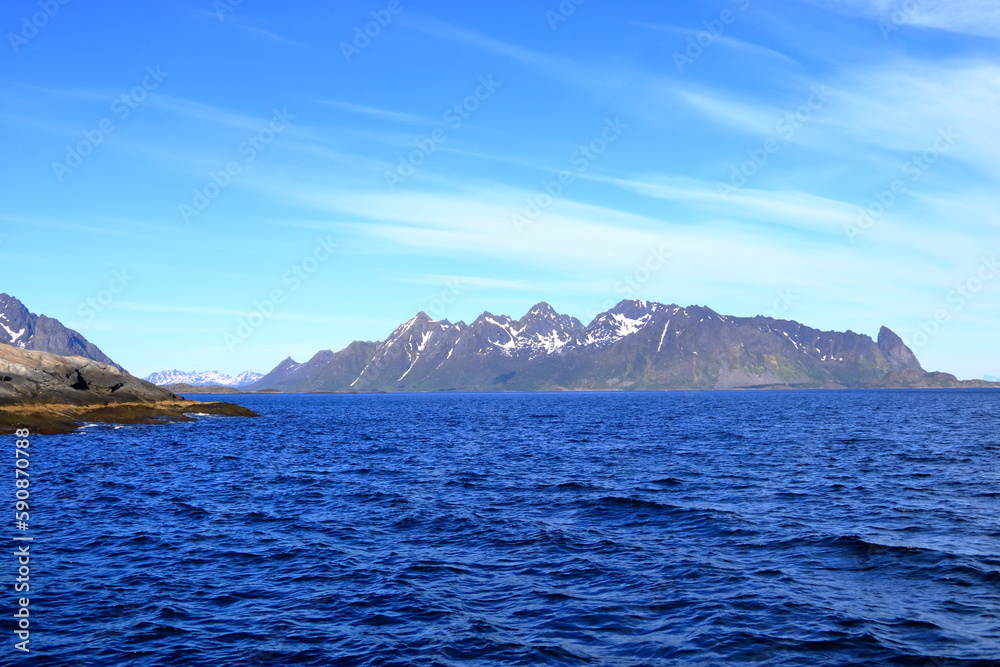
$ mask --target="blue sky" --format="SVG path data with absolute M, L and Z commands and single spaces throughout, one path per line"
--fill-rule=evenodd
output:
M 321 349 L 340 349 L 354 339 L 379 340 L 418 311 L 467 322 L 485 310 L 519 316 L 540 299 L 585 321 L 624 297 L 706 306 L 731 315 L 771 314 L 821 328 L 876 334 L 883 323 L 904 337 L 927 368 L 972 377 L 1000 373 L 1000 296 L 998 177 L 1000 173 L 1000 4 L 990 0 L 726 0 L 685 3 L 619 0 L 483 2 L 382 0 L 330 3 L 211 0 L 135 3 L 12 0 L 4 5 L 0 125 L 4 142 L 0 242 L 4 291 L 74 327 L 135 374 L 170 368 L 267 371 L 287 355 L 302 361 Z

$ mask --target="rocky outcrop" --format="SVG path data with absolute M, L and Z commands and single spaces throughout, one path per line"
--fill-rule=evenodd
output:
M 904 343 L 900 337 L 889 329 L 883 326 L 878 334 L 877 343 L 879 349 L 888 362 L 893 372 L 900 373 L 910 373 L 919 374 L 925 372 L 915 355 Z
M 173 393 L 127 374 L 118 367 L 80 356 L 64 356 L 22 349 L 7 345 L 0 345 L 0 405 L 35 403 L 54 403 L 76 405 L 91 405 L 112 402 L 153 402 L 178 398 Z
M 79 356 L 67 357 L 0 344 L 0 433 L 9 433 L 18 428 L 28 428 L 35 432 L 54 433 L 70 430 L 83 421 L 103 421 L 117 423 L 151 423 L 165 419 L 190 419 L 190 413 L 223 414 L 237 416 L 255 416 L 253 412 L 239 406 L 226 403 L 202 403 L 184 399 L 167 390 L 134 377 L 116 367 Z

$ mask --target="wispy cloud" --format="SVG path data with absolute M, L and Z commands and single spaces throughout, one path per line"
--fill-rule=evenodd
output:
M 430 119 L 409 113 L 387 110 L 340 101 L 323 101 L 324 105 L 358 114 L 395 122 L 418 124 L 424 124 L 434 122 Z
M 224 125 L 249 130 L 258 130 L 265 121 L 267 117 L 257 117 L 239 113 L 205 103 L 164 94 L 153 94 L 146 104 L 164 110 L 183 116 L 216 124 Z
M 516 234 L 509 218 L 523 198 L 533 193 L 500 187 L 489 190 L 411 193 L 394 196 L 305 188 L 285 195 L 299 203 L 368 220 L 353 224 L 357 232 L 379 240 L 385 247 L 401 247 L 448 257 L 480 257 L 553 271 L 592 283 L 594 275 L 608 275 L 609 292 L 614 274 L 634 268 L 651 248 L 668 247 L 674 258 L 660 280 L 696 281 L 700 293 L 731 289 L 732 284 L 757 285 L 764 291 L 783 284 L 811 285 L 831 299 L 876 304 L 893 288 L 912 297 L 921 288 L 949 280 L 947 270 L 927 268 L 925 257 L 915 249 L 892 249 L 875 243 L 856 249 L 845 243 L 831 243 L 829 235 L 842 233 L 837 225 L 850 218 L 849 205 L 800 193 L 747 193 L 740 202 L 758 209 L 756 213 L 791 226 L 795 221 L 803 230 L 824 232 L 818 236 L 761 234 L 761 225 L 712 212 L 699 216 L 699 222 L 656 219 L 619 210 L 568 201 L 557 202 L 524 234 Z M 669 185 L 635 182 L 632 187 L 649 189 L 650 196 L 681 196 L 709 201 L 710 188 L 681 184 L 671 191 Z M 866 295 L 865 285 L 884 285 L 880 292 Z M 892 255 L 891 265 L 876 258 Z M 902 276 L 920 276 L 900 282 Z
M 546 286 L 533 283 L 527 280 L 510 280 L 490 278 L 478 276 L 459 275 L 423 274 L 412 276 L 402 276 L 394 278 L 395 281 L 405 283 L 438 286 L 445 284 L 457 284 L 463 288 L 477 288 L 537 292 L 545 292 Z
M 760 104 L 750 105 L 736 99 L 732 96 L 723 96 L 716 94 L 691 90 L 679 90 L 676 94 L 704 116 L 721 125 L 728 126 L 753 134 L 766 135 L 775 132 L 775 127 L 781 116 L 781 112 Z
M 1 220 L 33 228 L 42 228 L 84 233 L 90 235 L 135 239 L 147 241 L 154 241 L 159 235 L 142 233 L 131 229 L 114 227 L 63 222 L 36 218 L 27 218 L 19 216 L 0 215 Z M 146 226 L 151 231 L 168 232 L 173 231 L 164 226 L 158 226 L 154 228 Z
M 531 50 L 493 38 L 481 33 L 463 28 L 447 22 L 425 16 L 416 16 L 411 13 L 400 18 L 401 24 L 413 29 L 435 37 L 468 46 L 517 61 L 528 66 L 555 74 L 561 77 L 575 78 L 579 68 L 573 66 L 573 61 L 567 58 L 554 56 Z
M 733 50 L 774 59 L 789 65 L 799 65 L 796 61 L 784 54 L 770 48 L 726 35 L 722 34 L 714 36 L 713 43 Z M 674 34 L 684 37 L 697 34 L 700 30 L 687 27 L 654 24 L 635 21 L 630 21 L 626 24 L 658 32 Z
M 723 125 L 758 134 L 771 132 L 780 116 L 779 110 L 765 103 L 751 104 L 734 95 L 723 95 L 710 88 L 619 62 L 608 64 L 599 62 L 583 63 L 559 56 L 554 56 L 501 41 L 486 35 L 437 20 L 409 17 L 407 25 L 430 35 L 513 60 L 592 95 L 598 95 L 604 100 L 615 100 L 650 118 L 674 116 L 673 108 L 679 101 L 702 117 Z M 794 61 L 775 51 L 768 54 L 790 70 L 797 70 L 783 77 L 786 84 L 803 83 L 802 88 L 808 87 Z M 726 37 L 726 45 L 740 50 L 762 52 L 755 45 Z
M 227 13 L 221 13 L 216 11 L 200 10 L 195 10 L 195 14 L 203 18 L 222 23 L 228 26 L 234 27 L 245 32 L 250 35 L 271 41 L 298 47 L 305 47 L 301 43 L 288 37 L 260 27 L 254 24 L 261 21 L 246 16 L 242 13 L 231 12 Z
M 820 121 L 822 132 L 803 132 L 814 145 L 836 151 L 848 146 L 850 150 L 924 151 L 931 148 L 939 130 L 951 128 L 959 135 L 954 147 L 947 152 L 947 160 L 961 160 L 994 178 L 1000 175 L 1000 138 L 995 131 L 994 120 L 1000 105 L 1000 65 L 978 60 L 947 60 L 931 62 L 916 59 L 898 58 L 889 63 L 853 69 L 840 74 L 829 84 L 836 90 Z
M 812 4 L 843 13 L 884 22 L 893 27 L 914 26 L 939 29 L 957 33 L 996 38 L 1000 38 L 1000 5 L 994 0 L 922 0 L 910 3 L 902 3 L 897 0 L 807 0 Z
M 116 307 L 126 310 L 159 313 L 179 313 L 205 315 L 213 315 L 231 317 L 242 317 L 253 311 L 252 306 L 244 310 L 209 307 L 185 306 L 177 306 L 157 304 L 143 304 L 131 302 L 121 302 L 116 304 Z M 372 320 L 362 318 L 342 317 L 328 317 L 294 313 L 274 313 L 268 316 L 268 320 L 326 324 L 355 324 L 361 322 L 367 323 Z

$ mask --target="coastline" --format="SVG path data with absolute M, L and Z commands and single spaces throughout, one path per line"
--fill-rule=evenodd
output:
M 242 417 L 255 417 L 259 415 L 251 410 L 235 404 L 222 402 L 201 402 L 180 398 L 151 402 L 121 402 L 105 405 L 73 405 L 53 403 L 34 403 L 0 406 L 0 435 L 13 434 L 17 429 L 26 428 L 33 433 L 47 435 L 70 433 L 77 430 L 87 422 L 114 424 L 152 424 L 181 421 L 195 421 L 194 414 Z
M 193 395 L 236 396 L 279 395 L 365 395 L 398 394 L 538 394 L 565 393 L 654 393 L 699 392 L 818 391 L 872 391 L 945 390 L 1000 389 L 1000 384 L 986 381 L 968 380 L 949 386 L 892 385 L 882 386 L 850 387 L 839 385 L 770 385 L 724 388 L 686 388 L 682 387 L 658 388 L 558 388 L 536 389 L 493 389 L 471 388 L 415 390 L 354 390 L 350 391 L 338 390 L 285 391 L 270 389 L 266 390 L 246 391 L 236 390 L 223 392 L 182 390 L 180 394 Z

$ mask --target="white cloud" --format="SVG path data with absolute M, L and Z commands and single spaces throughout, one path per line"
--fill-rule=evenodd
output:
M 995 117 L 1000 105 L 1000 68 L 997 64 L 973 61 L 955 61 L 933 62 L 902 60 L 887 65 L 855 70 L 846 74 L 833 86 L 839 89 L 824 117 L 823 133 L 831 143 L 849 139 L 871 146 L 898 151 L 922 151 L 932 147 L 940 130 L 951 128 L 960 136 L 946 155 L 951 159 L 961 159 L 988 173 L 993 179 L 1000 174 L 1000 138 L 995 131 Z
M 304 187 L 280 193 L 294 203 L 365 221 L 344 224 L 376 240 L 387 253 L 402 249 L 446 257 L 478 258 L 506 268 L 505 276 L 523 270 L 550 272 L 567 277 L 567 282 L 603 283 L 611 293 L 615 278 L 640 266 L 652 248 L 665 248 L 673 255 L 668 265 L 648 287 L 651 293 L 665 293 L 669 285 L 683 285 L 685 290 L 708 304 L 732 299 L 734 284 L 740 294 L 768 294 L 779 286 L 794 285 L 813 290 L 815 300 L 846 303 L 880 313 L 890 296 L 895 303 L 917 303 L 925 293 L 947 283 L 954 271 L 947 257 L 929 266 L 924 247 L 869 241 L 852 247 L 845 239 L 838 224 L 849 218 L 850 205 L 802 193 L 747 191 L 727 215 L 712 209 L 692 219 L 677 220 L 669 213 L 657 219 L 624 211 L 560 199 L 520 235 L 510 219 L 534 192 L 499 187 L 452 192 L 366 193 Z M 684 196 L 714 206 L 710 185 L 681 184 L 673 188 L 655 181 L 623 183 L 657 197 Z M 786 225 L 788 231 L 767 230 L 750 218 L 760 215 Z M 741 213 L 742 208 L 756 208 L 752 217 Z
M 881 22 L 888 26 L 887 30 L 909 26 L 932 28 L 963 34 L 1000 38 L 1000 4 L 993 0 L 910 0 L 906 2 L 899 0 L 807 0 L 824 8 Z

